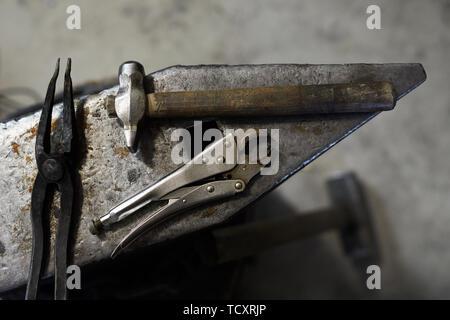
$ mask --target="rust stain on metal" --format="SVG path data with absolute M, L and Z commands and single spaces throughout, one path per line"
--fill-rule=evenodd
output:
M 92 153 L 94 150 L 95 149 L 91 146 L 87 146 L 87 151 L 89 155 L 89 158 L 92 159 L 94 158 L 94 154 Z
M 83 121 L 82 122 L 83 126 L 83 130 L 86 131 L 90 131 L 92 126 L 91 125 L 88 121 L 89 117 L 88 118 L 90 111 L 88 107 L 84 107 L 86 108 L 83 108 L 83 114 L 82 112 L 83 117 Z
M 109 118 L 112 118 L 117 117 L 115 110 L 115 96 L 111 95 L 107 95 L 103 100 L 103 102 L 107 112 Z
M 320 135 L 322 134 L 322 130 L 320 126 L 315 126 L 317 127 L 314 127 L 312 131 L 314 135 Z
M 22 211 L 23 212 L 28 212 L 31 208 L 31 203 L 29 203 L 19 209 Z
M 214 207 L 211 207 L 207 208 L 206 212 L 203 213 L 201 217 L 203 218 L 208 217 L 216 213 L 216 209 Z
M 23 176 L 21 180 L 22 184 L 22 189 L 24 192 L 27 191 L 32 194 L 33 184 L 34 183 L 37 173 L 34 173 L 33 176 L 29 177 L 27 176 Z
M 36 124 L 36 125 L 29 129 L 25 131 L 24 135 L 28 135 L 23 139 L 26 141 L 28 141 L 33 139 L 36 137 L 38 129 L 38 124 Z M 57 125 L 58 125 L 59 121 L 59 119 L 55 119 L 54 121 L 53 119 L 51 126 L 51 127 L 52 132 Z
M 293 128 L 295 132 L 302 134 L 306 134 L 307 132 L 307 130 L 300 124 L 296 125 L 294 125 Z
M 31 251 L 31 243 L 32 239 L 30 236 L 24 235 L 21 242 L 20 243 L 18 247 L 18 250 L 27 253 Z
M 21 240 L 19 242 L 17 250 L 18 250 L 27 254 L 31 251 L 31 240 L 32 240 L 31 236 L 29 232 L 25 231 L 26 229 L 23 224 L 23 219 L 18 215 L 17 214 L 13 221 L 12 226 L 10 226 L 10 230 L 11 234 L 15 237 L 21 237 Z
M 126 158 L 129 154 L 129 150 L 127 148 L 121 147 L 114 147 L 113 149 L 114 153 L 118 154 L 122 160 L 123 159 Z
M 19 145 L 15 142 L 13 142 L 12 145 L 13 152 L 20 156 L 19 149 L 18 151 Z
M 36 123 L 36 125 L 26 131 L 25 134 L 29 134 L 26 138 L 25 136 L 25 141 L 27 141 L 33 139 L 35 137 L 37 133 L 37 129 L 38 125 Z
M 56 119 L 52 121 L 51 126 L 51 131 L 53 132 L 55 128 L 59 123 L 59 119 Z
M 33 159 L 29 156 L 26 157 L 26 162 L 28 163 L 32 162 Z

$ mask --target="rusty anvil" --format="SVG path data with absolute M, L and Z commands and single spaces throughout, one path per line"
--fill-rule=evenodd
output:
M 77 116 L 82 116 L 85 145 L 85 154 L 80 171 L 83 188 L 82 193 L 83 199 L 79 224 L 76 230 L 73 263 L 81 266 L 98 260 L 107 259 L 117 243 L 138 223 L 138 218 L 131 217 L 101 237 L 91 235 L 88 228 L 92 220 L 105 213 L 116 204 L 172 172 L 178 166 L 167 160 L 172 148 L 170 137 L 173 130 L 187 125 L 187 120 L 142 119 L 147 129 L 141 131 L 139 152 L 134 155 L 117 145 L 123 138 L 123 131 L 105 110 L 109 101 L 117 95 L 118 86 L 95 94 L 75 100 Z M 216 120 L 220 130 L 236 128 L 275 128 L 280 129 L 280 169 L 275 175 L 259 177 L 238 198 L 214 203 L 179 216 L 157 227 L 138 242 L 135 246 L 146 246 L 169 239 L 222 222 L 281 183 L 350 134 L 376 116 L 378 112 L 300 115 L 277 117 L 226 118 Z M 422 65 L 411 63 L 401 64 L 350 64 L 328 65 L 273 64 L 265 65 L 221 65 L 175 66 L 151 73 L 143 79 L 146 93 L 219 90 L 226 89 L 374 82 L 390 82 L 397 101 L 425 81 L 426 76 Z M 31 227 L 28 213 L 31 195 L 28 191 L 37 172 L 33 162 L 34 148 L 34 132 L 40 116 L 40 111 L 17 120 L 0 124 L 0 158 L 2 162 L 0 173 L 0 239 L 0 290 L 26 283 L 31 247 Z M 59 140 L 62 121 L 54 123 L 54 139 Z M 61 104 L 54 107 L 56 118 L 61 109 Z M 53 271 L 51 266 L 45 272 L 50 275 Z M 154 208 L 144 209 L 143 215 Z

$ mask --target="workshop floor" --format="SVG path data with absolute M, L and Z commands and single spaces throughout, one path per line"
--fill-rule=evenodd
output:
M 381 30 L 367 30 L 366 25 L 366 8 L 372 1 L 298 1 L 238 0 L 216 1 L 187 0 L 155 1 L 60 1 L 2 0 L 0 6 L 0 92 L 8 95 L 8 88 L 21 87 L 31 88 L 42 97 L 56 57 L 72 57 L 74 84 L 114 76 L 121 62 L 132 59 L 142 62 L 148 72 L 176 64 L 247 63 L 290 63 L 419 62 L 423 64 L 428 76 L 427 81 L 400 101 L 395 111 L 381 114 L 285 183 L 257 206 L 261 211 L 273 208 L 274 215 L 281 204 L 299 212 L 329 204 L 324 183 L 327 177 L 338 172 L 354 170 L 368 189 L 382 251 L 382 289 L 376 292 L 365 289 L 365 279 L 359 278 L 342 252 L 333 233 L 294 243 L 272 250 L 256 258 L 246 272 L 240 285 L 239 296 L 252 298 L 450 298 L 450 246 L 448 242 L 450 231 L 450 124 L 449 68 L 450 46 L 450 1 L 380 1 L 375 1 L 381 8 Z M 66 7 L 75 3 L 81 7 L 81 30 L 67 30 L 66 25 Z M 34 97 L 13 97 L 23 105 L 34 103 Z

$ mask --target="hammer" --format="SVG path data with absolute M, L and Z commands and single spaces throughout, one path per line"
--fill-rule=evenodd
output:
M 137 130 L 139 122 L 145 115 L 154 118 L 200 118 L 274 116 L 292 116 L 306 114 L 350 113 L 355 112 L 374 112 L 390 110 L 394 108 L 396 100 L 396 96 L 392 83 L 383 81 L 379 82 L 362 82 L 329 84 L 242 88 L 193 91 L 165 92 L 146 92 L 144 85 L 144 67 L 136 61 L 127 61 L 119 67 L 119 89 L 115 99 L 115 113 L 122 123 L 127 147 L 132 152 L 136 152 Z

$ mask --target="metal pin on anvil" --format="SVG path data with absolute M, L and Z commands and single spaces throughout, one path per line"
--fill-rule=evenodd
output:
M 390 82 L 382 81 L 339 83 L 333 84 L 299 85 L 222 89 L 214 90 L 164 92 L 145 92 L 144 85 L 145 72 L 143 67 L 139 62 L 129 61 L 122 64 L 119 69 L 119 90 L 115 99 L 115 113 L 122 122 L 127 147 L 134 153 L 137 148 L 137 130 L 140 120 L 146 115 L 152 118 L 192 118 L 196 119 L 221 117 L 292 116 L 305 114 L 367 112 L 373 112 L 391 110 L 395 107 L 396 96 L 393 86 Z

